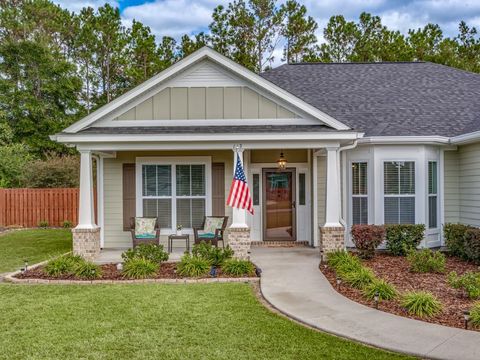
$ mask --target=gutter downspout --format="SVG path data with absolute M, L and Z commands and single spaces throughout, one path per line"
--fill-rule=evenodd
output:
M 358 144 L 358 140 L 354 140 L 353 143 L 339 148 L 337 151 L 338 153 L 337 159 L 338 165 L 337 163 L 338 173 L 338 179 L 340 179 L 341 172 L 340 159 L 340 153 L 346 150 L 350 150 L 356 148 Z M 345 220 L 343 216 L 343 214 L 345 210 L 345 206 L 343 206 L 342 207 L 341 216 L 339 220 L 340 224 L 341 223 L 345 230 L 346 233 L 347 229 L 347 228 Z M 341 201 L 342 205 L 345 205 L 343 204 L 343 200 L 345 197 L 345 191 L 341 191 L 344 193 L 342 194 L 341 195 Z M 343 183 L 342 189 L 344 189 L 345 185 L 346 185 L 345 182 L 341 182 Z

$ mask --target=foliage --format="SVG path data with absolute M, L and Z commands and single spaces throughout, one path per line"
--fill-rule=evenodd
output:
M 338 273 L 344 273 L 352 271 L 356 271 L 362 267 L 362 265 L 359 259 L 345 250 L 336 250 L 327 254 L 327 261 L 328 265 L 334 269 Z
M 404 256 L 407 249 L 412 248 L 416 248 L 424 238 L 425 226 L 424 224 L 395 224 L 391 225 L 386 225 L 386 246 L 392 255 L 399 256 Z
M 411 314 L 421 317 L 430 317 L 435 315 L 439 313 L 442 308 L 442 304 L 438 301 L 434 295 L 429 292 L 423 291 L 412 291 L 407 293 L 403 295 L 402 306 Z
M 455 271 L 449 273 L 448 278 L 448 282 L 450 286 L 456 289 L 460 289 L 465 292 L 467 296 L 471 299 L 476 299 L 480 298 L 480 272 L 467 272 L 462 275 L 458 275 Z
M 44 271 L 49 276 L 57 277 L 74 274 L 77 266 L 85 260 L 79 256 L 65 255 L 50 260 L 45 266 Z
M 223 262 L 233 257 L 233 250 L 228 246 L 224 249 L 214 246 L 209 242 L 201 241 L 200 243 L 193 246 L 192 252 L 193 256 L 201 257 L 209 262 L 213 266 L 222 266 Z
M 410 265 L 410 271 L 417 273 L 445 273 L 445 264 L 446 258 L 441 252 L 437 251 L 433 251 L 430 249 L 423 249 L 419 250 L 411 249 L 406 249 L 407 260 Z
M 394 299 L 397 295 L 397 291 L 394 286 L 390 284 L 386 281 L 382 279 L 375 279 L 364 288 L 364 294 L 368 299 L 373 300 L 377 293 L 378 295 L 379 301 L 386 300 L 390 300 Z
M 192 256 L 187 253 L 182 256 L 181 260 L 177 266 L 177 270 L 179 275 L 189 277 L 201 277 L 207 275 L 209 271 L 211 266 L 208 260 L 201 257 L 196 256 Z
M 234 259 L 230 259 L 225 261 L 222 267 L 222 270 L 225 274 L 235 276 L 247 276 L 255 274 L 255 267 L 251 262 L 247 260 Z
M 46 228 L 49 227 L 49 222 L 45 220 L 40 220 L 38 224 L 38 227 L 42 228 Z
M 467 259 L 472 261 L 480 265 L 480 229 L 468 229 L 465 234 L 465 238 L 464 242 L 465 246 L 464 248 L 465 256 Z
M 31 161 L 26 165 L 23 176 L 23 187 L 36 188 L 57 188 L 64 187 L 69 188 L 78 187 L 79 183 L 79 171 L 80 167 L 78 156 L 70 155 L 58 156 L 53 153 L 47 154 L 45 159 L 39 159 Z
M 446 223 L 443 228 L 445 244 L 450 253 L 455 256 L 462 258 L 466 258 L 465 249 L 465 235 L 467 230 L 472 229 L 472 227 L 467 225 L 460 224 Z
M 164 250 L 163 245 L 158 244 L 139 244 L 137 247 L 129 249 L 122 253 L 121 256 L 124 261 L 129 261 L 129 260 L 141 258 L 149 260 L 159 265 L 162 262 L 167 261 L 169 257 L 168 253 Z
M 385 227 L 378 225 L 353 225 L 351 229 L 352 239 L 356 247 L 359 251 L 361 258 L 368 259 L 373 257 L 375 253 L 375 249 L 381 244 L 385 237 Z
M 159 268 L 159 264 L 149 259 L 141 257 L 133 257 L 124 262 L 123 267 L 123 273 L 124 277 L 128 278 L 139 279 L 144 279 L 155 275 Z
M 102 273 L 100 266 L 97 265 L 91 262 L 85 261 L 85 260 L 77 263 L 74 269 L 74 272 L 75 276 L 79 277 L 79 278 L 91 280 L 96 279 L 101 277 Z
M 72 222 L 68 220 L 64 220 L 62 223 L 62 227 L 66 229 L 69 229 L 73 227 L 73 223 Z
M 372 270 L 366 267 L 361 266 L 359 269 L 351 271 L 339 273 L 339 276 L 347 283 L 351 286 L 358 289 L 363 289 L 370 284 L 375 280 L 375 276 Z
M 480 328 L 480 302 L 476 302 L 473 306 L 470 311 L 470 322 L 472 326 L 476 328 Z

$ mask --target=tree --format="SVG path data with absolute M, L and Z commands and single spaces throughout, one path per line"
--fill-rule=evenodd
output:
M 0 188 L 11 187 L 19 187 L 23 184 L 22 179 L 25 167 L 32 157 L 29 153 L 28 148 L 24 143 L 14 143 L 13 140 L 14 135 L 12 130 L 8 124 L 4 123 L 0 123 Z
M 159 62 L 159 70 L 162 70 L 168 67 L 174 63 L 178 60 L 176 53 L 176 47 L 177 45 L 175 39 L 170 37 L 166 36 L 161 39 L 162 40 L 157 49 L 157 55 Z
M 474 27 L 470 28 L 464 21 L 461 21 L 459 25 L 459 33 L 456 38 L 458 45 L 458 54 L 460 62 L 462 68 L 466 70 L 476 72 L 480 72 L 480 39 L 478 36 L 477 29 Z
M 408 32 L 407 42 L 413 53 L 414 60 L 419 60 L 434 61 L 438 56 L 439 48 L 441 43 L 443 39 L 443 34 L 441 29 L 438 24 L 434 24 L 428 23 L 424 28 L 415 30 L 410 29 Z
M 349 60 L 353 53 L 356 44 L 356 40 L 358 37 L 358 30 L 356 24 L 349 20 L 348 23 L 342 15 L 337 15 L 330 18 L 326 28 L 324 30 L 325 43 L 321 45 L 321 60 L 327 62 L 343 62 Z
M 382 24 L 379 16 L 373 16 L 370 14 L 364 12 L 360 14 L 359 22 L 357 26 L 357 31 L 355 31 L 355 45 L 352 53 L 350 57 L 350 61 L 361 62 L 380 61 L 379 51 L 380 51 L 382 44 L 382 36 L 385 32 L 386 28 Z
M 305 6 L 300 4 L 295 0 L 289 0 L 284 4 L 282 5 L 281 10 L 283 12 L 286 19 L 282 29 L 282 35 L 285 37 L 286 41 L 283 51 L 283 61 L 287 61 L 287 63 L 295 63 L 306 61 L 313 61 L 317 56 L 318 51 L 317 38 L 315 33 L 319 26 L 311 16 L 306 16 L 307 10 Z
M 182 35 L 181 42 L 177 49 L 179 58 L 182 58 L 187 56 L 199 49 L 209 44 L 209 36 L 204 33 L 205 32 L 201 32 L 191 37 L 187 35 Z

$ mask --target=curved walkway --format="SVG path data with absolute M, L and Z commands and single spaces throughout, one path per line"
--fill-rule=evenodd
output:
M 405 318 L 376 310 L 352 301 L 336 292 L 318 268 L 320 258 L 318 249 L 297 247 L 299 248 L 253 248 L 251 259 L 262 269 L 261 290 L 266 300 L 279 310 L 289 316 L 311 326 L 330 333 L 385 349 L 415 355 L 423 358 L 476 360 L 480 359 L 480 333 L 442 326 Z

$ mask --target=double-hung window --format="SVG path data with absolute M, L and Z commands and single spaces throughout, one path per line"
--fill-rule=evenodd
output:
M 384 224 L 415 224 L 415 162 L 411 161 L 400 162 L 400 161 L 393 162 L 384 162 Z
M 142 205 L 144 217 L 158 217 L 159 225 L 162 228 L 172 229 L 180 225 L 185 228 L 191 228 L 200 226 L 206 213 L 206 168 L 205 164 L 167 164 L 163 165 L 149 164 L 145 164 L 141 166 L 142 176 Z
M 428 164 L 428 228 L 433 229 L 438 228 L 438 178 L 437 161 L 429 161 Z
M 368 176 L 367 172 L 368 170 L 368 166 L 367 162 L 353 162 L 352 165 L 352 224 L 368 224 Z

